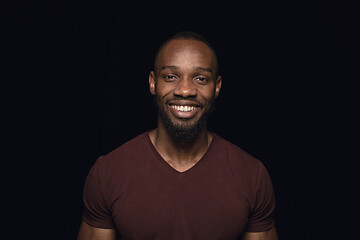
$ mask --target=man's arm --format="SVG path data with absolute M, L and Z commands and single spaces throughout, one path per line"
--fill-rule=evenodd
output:
M 268 231 L 264 232 L 245 232 L 243 236 L 242 240 L 278 240 L 277 232 L 275 227 L 274 227 Z
M 108 229 L 96 228 L 89 225 L 87 223 L 83 221 L 80 227 L 80 228 L 77 240 L 115 240 L 116 238 L 116 233 L 114 229 Z

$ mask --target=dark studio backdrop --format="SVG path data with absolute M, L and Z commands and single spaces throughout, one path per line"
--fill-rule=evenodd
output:
M 148 74 L 152 67 L 154 55 L 161 42 L 178 31 L 188 30 L 200 33 L 212 44 L 218 53 L 223 85 L 215 110 L 209 121 L 209 127 L 219 135 L 231 141 L 262 161 L 268 169 L 273 182 L 277 204 L 275 218 L 280 239 L 302 240 L 307 239 L 325 239 L 326 188 L 326 165 L 324 141 L 323 105 L 324 51 L 323 13 L 317 1 L 253 1 L 228 3 L 224 1 L 133 1 L 68 1 L 13 4 L 7 31 L 13 38 L 10 45 L 8 62 L 12 63 L 12 81 L 7 83 L 11 91 L 5 91 L 6 105 L 5 127 L 6 146 L 3 152 L 5 182 L 8 186 L 5 209 L 11 211 L 6 220 L 16 240 L 25 235 L 29 239 L 75 239 L 81 221 L 82 209 L 82 188 L 89 169 L 100 155 L 105 154 L 134 137 L 156 126 L 156 114 L 148 88 Z M 5 174 L 9 168 L 14 174 Z

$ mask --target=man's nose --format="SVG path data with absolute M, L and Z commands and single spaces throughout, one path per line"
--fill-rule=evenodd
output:
M 184 98 L 192 96 L 196 96 L 197 92 L 196 88 L 195 88 L 194 84 L 191 79 L 181 79 L 178 83 L 175 89 L 174 90 L 174 95 L 176 95 L 184 97 Z

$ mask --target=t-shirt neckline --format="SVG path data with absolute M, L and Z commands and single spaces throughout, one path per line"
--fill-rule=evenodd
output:
M 194 171 L 206 162 L 206 160 L 212 151 L 216 142 L 218 137 L 217 136 L 213 131 L 212 133 L 213 137 L 210 143 L 208 148 L 205 153 L 196 164 L 187 170 L 183 172 L 180 172 L 173 168 L 160 154 L 156 149 L 151 140 L 149 133 L 153 130 L 150 130 L 145 133 L 145 136 L 146 140 L 156 157 L 162 165 L 173 173 L 177 175 L 183 176 L 191 174 Z

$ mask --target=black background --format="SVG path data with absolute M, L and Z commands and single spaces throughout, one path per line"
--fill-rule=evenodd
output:
M 6 190 L 4 209 L 11 212 L 5 217 L 14 240 L 26 235 L 26 239 L 75 239 L 82 216 L 82 189 L 88 171 L 97 158 L 143 132 L 156 127 L 156 116 L 148 86 L 148 73 L 152 68 L 154 55 L 161 42 L 178 31 L 188 30 L 200 33 L 212 44 L 218 53 L 223 85 L 214 113 L 209 121 L 210 129 L 239 146 L 262 161 L 268 169 L 273 182 L 277 203 L 275 217 L 280 239 L 325 239 L 325 221 L 327 208 L 326 191 L 327 180 L 324 123 L 324 88 L 331 84 L 327 79 L 331 67 L 329 35 L 327 6 L 315 1 L 249 1 L 245 2 L 209 1 L 73 1 L 13 3 L 6 18 L 5 48 L 9 77 L 2 91 L 4 99 L 3 135 L 6 141 L 2 152 Z

